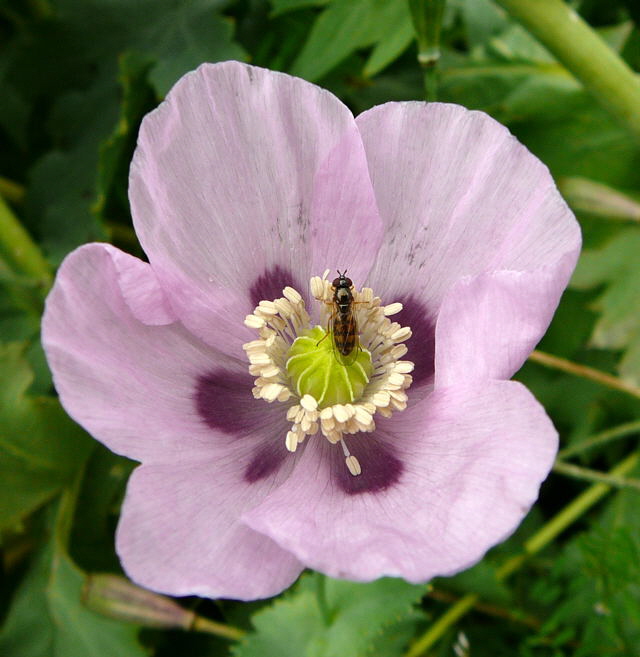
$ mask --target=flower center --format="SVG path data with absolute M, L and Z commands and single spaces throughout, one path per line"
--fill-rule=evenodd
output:
M 270 403 L 277 401 L 287 405 L 286 418 L 293 423 L 285 438 L 286 448 L 293 453 L 307 436 L 320 433 L 332 443 L 341 443 L 348 471 L 355 476 L 361 473 L 360 462 L 348 451 L 344 434 L 370 433 L 375 429 L 375 412 L 389 418 L 394 411 L 405 410 L 407 403 L 406 389 L 411 385 L 413 362 L 400 359 L 408 352 L 404 343 L 411 335 L 411 330 L 388 319 L 403 308 L 399 302 L 384 306 L 369 287 L 355 291 L 350 280 L 342 276 L 331 284 L 326 278 L 328 271 L 321 277 L 312 277 L 310 285 L 312 294 L 320 303 L 321 324 L 313 327 L 301 295 L 291 287 L 285 287 L 282 298 L 260 301 L 253 314 L 246 316 L 245 324 L 259 332 L 259 338 L 244 345 L 250 363 L 249 372 L 255 377 L 254 396 Z
M 296 338 L 287 355 L 286 367 L 292 385 L 299 398 L 307 394 L 315 398 L 320 409 L 338 404 L 353 403 L 360 399 L 373 373 L 371 355 L 368 350 L 355 345 L 352 350 L 353 361 L 348 364 L 336 347 L 333 331 L 328 333 L 319 325 Z

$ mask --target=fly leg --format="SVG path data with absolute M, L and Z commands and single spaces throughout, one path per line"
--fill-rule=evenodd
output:
M 337 314 L 337 311 L 334 311 L 329 318 L 327 322 L 327 327 L 325 335 L 321 340 L 316 343 L 316 347 L 320 345 L 329 335 L 330 333 L 330 329 L 331 325 Z M 324 302 L 328 305 L 334 305 L 327 302 Z

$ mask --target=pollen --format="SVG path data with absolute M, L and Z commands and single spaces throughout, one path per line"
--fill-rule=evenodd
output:
M 249 361 L 249 371 L 255 378 L 253 394 L 256 399 L 285 404 L 283 411 L 291 426 L 284 439 L 288 451 L 295 452 L 308 436 L 321 435 L 331 443 L 342 446 L 347 470 L 355 477 L 362 473 L 360 462 L 347 448 L 345 436 L 350 435 L 349 441 L 367 440 L 366 434 L 375 431 L 375 414 L 387 417 L 407 407 L 407 390 L 412 382 L 413 363 L 402 359 L 407 353 L 405 342 L 411 335 L 411 330 L 388 318 L 402 310 L 402 304 L 396 302 L 384 305 L 371 289 L 352 290 L 353 325 L 357 330 L 355 353 L 347 363 L 336 351 L 330 327 L 336 312 L 334 297 L 335 289 L 327 279 L 328 270 L 321 277 L 313 277 L 310 282 L 311 295 L 319 302 L 314 309 L 319 323 L 313 325 L 301 294 L 287 286 L 281 298 L 261 301 L 245 320 L 245 325 L 257 331 L 259 338 L 243 345 Z

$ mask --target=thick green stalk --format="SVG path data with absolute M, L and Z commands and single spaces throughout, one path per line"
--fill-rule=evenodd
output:
M 438 84 L 436 68 L 440 57 L 440 35 L 442 21 L 446 0 L 408 0 L 418 47 L 417 59 L 423 70 L 425 89 L 425 98 L 428 102 L 437 100 L 437 88 Z
M 50 266 L 35 243 L 2 197 L 0 197 L 0 255 L 3 255 L 7 263 L 19 273 L 41 280 L 45 289 L 50 285 L 52 277 Z
M 585 513 L 613 489 L 607 483 L 598 483 L 591 486 L 557 514 L 525 542 L 522 553 L 506 561 L 497 571 L 497 580 L 502 581 L 521 568 L 528 558 L 537 553 L 554 540 L 557 536 Z M 477 594 L 471 593 L 466 595 L 450 608 L 446 613 L 430 626 L 426 633 L 413 643 L 406 654 L 406 657 L 419 657 L 435 644 L 444 634 L 478 602 L 479 598 Z M 639 461 L 639 452 L 634 452 L 611 470 L 610 475 L 614 477 L 621 477 L 631 471 Z
M 585 87 L 599 102 L 609 112 L 640 141 L 640 79 L 628 66 L 573 9 L 569 4 L 561 0 L 495 0 L 549 49 L 552 53 Z

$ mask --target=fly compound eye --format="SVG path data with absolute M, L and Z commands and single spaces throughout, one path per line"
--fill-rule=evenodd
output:
M 332 286 L 335 288 L 339 287 L 341 282 L 341 277 L 340 277 L 333 279 Z
M 348 287 L 352 287 L 353 285 L 352 280 L 349 278 L 344 277 L 343 284 L 347 286 Z

